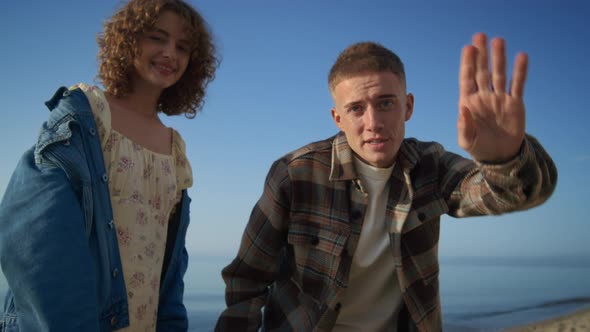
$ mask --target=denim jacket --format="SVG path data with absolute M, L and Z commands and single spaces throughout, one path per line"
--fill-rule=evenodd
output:
M 129 325 L 128 305 L 110 199 L 107 174 L 93 114 L 85 94 L 79 89 L 71 90 L 61 87 L 46 104 L 51 111 L 49 118 L 43 125 L 37 143 L 23 155 L 12 176 L 0 205 L 0 264 L 9 286 L 0 320 L 0 331 L 77 331 L 113 331 Z M 183 304 L 183 277 L 187 269 L 188 255 L 185 246 L 185 238 L 189 220 L 190 199 L 185 190 L 170 222 L 160 288 L 157 331 L 186 331 L 188 324 L 186 309 Z

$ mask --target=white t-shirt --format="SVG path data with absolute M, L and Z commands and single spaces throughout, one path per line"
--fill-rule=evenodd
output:
M 368 204 L 358 244 L 352 259 L 352 263 L 348 285 L 341 303 L 341 309 L 333 331 L 338 332 L 357 332 L 361 331 L 384 332 L 396 332 L 397 328 L 396 320 L 402 301 L 402 297 L 395 270 L 389 234 L 385 217 L 386 206 L 389 193 L 389 181 L 393 168 L 377 168 L 369 165 L 355 158 L 355 165 L 363 185 L 368 194 Z

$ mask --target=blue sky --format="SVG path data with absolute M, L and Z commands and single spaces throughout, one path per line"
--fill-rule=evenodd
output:
M 187 241 L 190 253 L 196 256 L 234 256 L 252 207 L 262 192 L 263 181 L 272 162 L 284 154 L 311 141 L 323 139 L 338 132 L 329 114 L 332 103 L 327 86 L 327 72 L 340 51 L 353 42 L 367 40 L 377 41 L 399 54 L 405 63 L 409 91 L 415 95 L 415 109 L 405 134 L 424 140 L 437 140 L 449 150 L 463 154 L 456 142 L 456 127 L 460 50 L 477 30 L 506 38 L 510 65 L 517 51 L 526 51 L 530 58 L 525 97 L 527 109 L 527 131 L 538 138 L 553 157 L 559 169 L 558 186 L 552 198 L 544 205 L 532 210 L 503 216 L 460 219 L 444 217 L 441 231 L 440 254 L 444 256 L 542 256 L 571 255 L 590 256 L 587 190 L 590 186 L 590 134 L 587 129 L 590 122 L 587 101 L 589 70 L 590 6 L 584 1 L 477 1 L 459 0 L 439 1 L 353 1 L 349 0 L 301 1 L 209 1 L 192 2 L 210 23 L 222 60 L 216 78 L 209 87 L 204 111 L 192 120 L 179 117 L 165 119 L 166 123 L 179 129 L 187 144 L 187 151 L 195 176 L 195 185 L 189 192 L 193 199 L 191 224 Z M 40 126 L 49 113 L 43 104 L 59 86 L 95 82 L 97 48 L 95 38 L 105 18 L 111 15 L 119 2 L 110 0 L 61 0 L 57 2 L 24 0 L 13 3 L 0 13 L 0 57 L 2 116 L 1 130 L 0 193 L 3 193 L 12 171 L 23 151 L 34 143 Z

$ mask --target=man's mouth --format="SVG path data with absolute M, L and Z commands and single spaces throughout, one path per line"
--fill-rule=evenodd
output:
M 386 140 L 388 139 L 368 139 L 370 140 L 365 140 L 366 145 L 367 144 L 374 145 L 382 144 L 388 141 Z

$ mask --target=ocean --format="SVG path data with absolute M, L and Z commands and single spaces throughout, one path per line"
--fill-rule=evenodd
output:
M 440 266 L 440 287 L 445 331 L 467 332 L 476 331 L 500 331 L 506 328 L 560 316 L 582 308 L 590 307 L 590 257 L 508 257 L 441 257 Z M 217 318 L 225 306 L 224 299 L 224 285 L 220 273 L 221 269 L 230 262 L 232 258 L 208 257 L 192 257 L 185 279 L 185 304 L 189 313 L 189 331 L 213 331 Z M 0 292 L 4 292 L 6 288 L 5 280 L 0 280 Z

